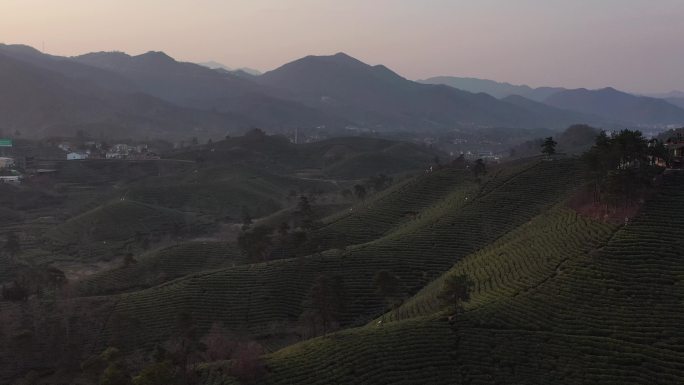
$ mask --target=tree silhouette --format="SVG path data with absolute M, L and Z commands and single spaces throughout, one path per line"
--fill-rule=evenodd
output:
M 447 306 L 452 306 L 456 312 L 462 311 L 462 304 L 470 299 L 470 290 L 473 284 L 466 275 L 460 274 L 462 275 L 454 275 L 447 277 L 443 284 L 439 297 L 443 304 Z
M 247 207 L 246 206 L 242 206 L 241 211 L 242 231 L 246 230 L 252 225 L 253 221 L 249 211 Z
M 367 191 L 366 193 L 366 188 L 362 185 L 358 184 L 354 186 L 354 193 L 357 198 L 361 200 L 365 198 Z
M 378 192 L 384 190 L 389 187 L 392 183 L 392 178 L 387 176 L 387 175 L 381 173 L 376 176 L 369 179 L 369 185 L 371 185 L 372 186 L 374 191 Z
M 230 370 L 230 374 L 238 379 L 245 384 L 257 384 L 266 370 L 261 358 L 265 351 L 263 347 L 259 343 L 252 341 L 247 341 L 238 345 L 233 355 L 232 364 Z
M 238 238 L 238 245 L 240 248 L 248 257 L 257 261 L 261 261 L 266 260 L 273 244 L 273 241 L 271 237 L 273 230 L 270 228 L 262 226 L 258 226 L 250 230 L 244 231 Z
M 280 237 L 281 241 L 283 241 L 287 240 L 289 233 L 290 229 L 290 225 L 286 222 L 284 221 L 279 225 L 278 229 L 278 233 Z
M 175 373 L 175 369 L 169 360 L 159 362 L 154 362 L 144 367 L 138 375 L 134 377 L 132 381 L 133 385 L 159 385 L 163 384 L 168 385 L 181 384 Z
M 237 342 L 223 326 L 219 323 L 215 322 L 212 325 L 208 333 L 202 339 L 205 349 L 203 353 L 204 361 L 211 362 L 230 359 L 237 346 Z
M 374 282 L 376 289 L 376 293 L 383 298 L 388 307 L 392 307 L 397 303 L 399 295 L 399 288 L 400 282 L 397 276 L 387 271 L 379 271 L 374 278 Z
M 477 159 L 472 167 L 472 171 L 474 175 L 477 179 L 480 175 L 486 175 L 487 171 L 486 166 L 483 159 Z
M 196 357 L 202 345 L 197 334 L 197 326 L 192 315 L 187 312 L 182 312 L 177 315 L 175 332 L 172 338 L 167 344 L 169 353 L 176 365 L 180 367 L 186 383 L 189 382 L 192 372 L 190 365 Z
M 301 196 L 298 203 L 296 213 L 301 219 L 301 227 L 304 229 L 310 229 L 313 227 L 314 219 L 314 213 L 308 198 L 305 196 Z
M 542 153 L 546 155 L 547 156 L 551 156 L 555 154 L 556 152 L 555 148 L 558 142 L 554 141 L 553 137 L 546 137 L 543 142 L 541 146 L 542 148 Z
M 102 353 L 101 358 L 108 364 L 102 375 L 99 383 L 102 385 L 128 385 L 132 383 L 126 367 L 122 353 L 117 348 L 110 347 Z
M 14 232 L 10 232 L 7 236 L 6 241 L 2 249 L 9 254 L 13 258 L 20 252 L 21 248 L 20 242 L 18 236 Z
M 323 334 L 327 333 L 330 329 L 340 321 L 340 318 L 346 309 L 346 290 L 342 279 L 338 276 L 331 276 L 322 274 L 317 277 L 304 301 L 304 312 L 301 318 L 310 323 L 314 335 L 316 335 L 317 325 L 321 325 Z
M 594 185 L 594 202 L 600 202 L 605 199 L 608 203 L 616 204 L 621 201 L 626 205 L 634 199 L 643 189 L 648 187 L 660 169 L 656 166 L 658 159 L 668 161 L 662 158 L 665 154 L 662 144 L 657 141 L 648 142 L 640 131 L 624 130 L 609 136 L 602 130 L 597 137 L 594 146 L 582 156 L 588 173 Z
M 453 160 L 451 164 L 453 168 L 460 169 L 465 168 L 466 162 L 464 154 L 461 154 Z

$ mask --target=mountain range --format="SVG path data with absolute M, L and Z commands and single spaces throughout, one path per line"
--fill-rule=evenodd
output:
M 253 75 L 241 70 L 233 71 L 217 62 L 198 64 L 178 61 L 162 52 L 150 52 L 134 56 L 119 52 L 96 52 L 73 57 L 47 55 L 28 46 L 0 44 L 0 131 L 11 133 L 17 131 L 27 136 L 69 135 L 80 129 L 104 136 L 187 138 L 191 136 L 216 138 L 258 127 L 272 133 L 289 133 L 295 130 L 322 130 L 333 136 L 345 135 L 349 129 L 390 133 L 443 132 L 455 129 L 474 129 L 487 127 L 560 129 L 576 123 L 587 123 L 602 126 L 618 124 L 684 124 L 684 110 L 662 99 L 635 96 L 609 89 L 595 91 L 552 88 L 532 88 L 488 81 L 447 82 L 448 78 L 435 78 L 420 82 L 408 80 L 382 65 L 369 65 L 343 53 L 327 56 L 307 56 L 260 75 Z
M 545 102 L 550 105 L 560 108 L 570 109 L 588 114 L 595 114 L 614 121 L 626 124 L 632 123 L 654 125 L 681 124 L 684 120 L 684 110 L 662 99 L 633 95 L 610 88 L 606 88 L 598 90 L 589 90 L 585 89 L 567 90 L 556 93 L 547 98 Z
M 463 77 L 441 76 L 420 80 L 419 83 L 430 84 L 442 84 L 466 91 L 476 93 L 484 92 L 498 98 L 503 98 L 514 95 L 518 95 L 538 102 L 542 102 L 547 98 L 555 93 L 565 90 L 564 88 L 556 87 L 545 87 L 533 88 L 526 85 L 514 85 L 509 83 L 483 79 Z
M 26 136 L 35 137 L 72 134 L 80 130 L 90 130 L 92 134 L 109 136 L 114 132 L 120 137 L 164 137 L 170 135 L 188 135 L 193 131 L 198 135 L 215 136 L 240 123 L 239 118 L 207 111 L 186 109 L 140 92 L 120 92 L 113 88 L 127 88 L 123 82 L 107 90 L 86 79 L 92 75 L 81 72 L 82 78 L 68 76 L 64 74 L 78 67 L 57 60 L 52 71 L 17 60 L 0 53 L 0 131 L 10 134 L 19 133 Z M 98 79 L 104 83 L 114 79 L 97 74 Z
M 262 72 L 256 69 L 251 68 L 247 67 L 233 68 L 227 66 L 221 63 L 214 61 L 210 61 L 206 62 L 197 63 L 197 64 L 214 70 L 218 70 L 224 72 L 230 72 L 238 74 L 244 74 L 254 76 L 258 76 L 262 74 Z
M 674 91 L 666 94 L 654 95 L 636 95 L 620 91 L 610 87 L 593 90 L 583 89 L 569 89 L 558 87 L 545 87 L 533 88 L 526 85 L 516 85 L 483 79 L 440 76 L 419 81 L 425 84 L 442 84 L 471 92 L 484 92 L 510 102 L 512 96 L 518 96 L 554 107 L 577 112 L 595 117 L 612 124 L 625 126 L 636 125 L 680 125 L 684 120 L 684 93 Z

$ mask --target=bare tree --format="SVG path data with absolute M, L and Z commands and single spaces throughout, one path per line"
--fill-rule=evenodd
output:
M 221 323 L 215 322 L 212 325 L 209 331 L 202 339 L 205 349 L 203 353 L 204 360 L 210 362 L 229 359 L 233 354 L 238 344 L 231 334 L 225 329 Z
M 315 280 L 304 303 L 304 311 L 302 315 L 303 321 L 312 326 L 314 336 L 316 333 L 317 325 L 321 325 L 323 334 L 325 334 L 338 324 L 342 315 L 346 309 L 346 291 L 342 279 L 338 276 L 329 276 L 325 274 L 321 274 Z
M 264 353 L 264 350 L 262 346 L 256 342 L 252 341 L 247 341 L 238 345 L 234 354 L 230 373 L 234 376 L 246 384 L 256 384 L 265 372 L 265 367 L 261 357 Z

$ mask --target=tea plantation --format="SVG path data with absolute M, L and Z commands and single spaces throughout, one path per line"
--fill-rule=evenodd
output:
M 681 240 L 684 228 L 684 176 L 668 174 L 659 194 L 647 202 L 636 218 L 620 228 L 587 220 L 560 206 L 539 216 L 485 248 L 458 261 L 447 275 L 467 272 L 476 283 L 473 295 L 464 312 L 448 319 L 449 312 L 434 303 L 437 281 L 389 316 L 394 322 L 374 322 L 365 327 L 347 330 L 291 346 L 266 357 L 268 371 L 262 382 L 268 384 L 379 384 L 500 384 L 504 383 L 527 384 L 675 384 L 684 377 L 683 321 L 684 245 Z
M 401 277 L 402 290 L 409 295 L 416 293 L 427 283 L 445 272 L 455 263 L 538 215 L 555 204 L 572 189 L 580 173 L 577 163 L 572 160 L 553 162 L 538 162 L 521 172 L 509 175 L 496 186 L 465 203 L 452 201 L 452 206 L 437 211 L 425 210 L 433 215 L 422 220 L 416 228 L 401 227 L 396 231 L 374 241 L 300 258 L 233 267 L 186 277 L 160 286 L 123 296 L 117 304 L 115 313 L 133 318 L 137 327 L 127 333 L 124 345 L 129 348 L 150 346 L 163 341 L 171 335 L 178 312 L 189 312 L 205 331 L 213 322 L 220 322 L 230 329 L 244 330 L 259 338 L 290 339 L 288 327 L 302 312 L 302 300 L 318 274 L 323 273 L 341 276 L 350 300 L 342 321 L 346 325 L 365 323 L 384 309 L 383 300 L 375 292 L 373 277 L 378 271 L 389 270 Z M 101 339 L 105 345 L 119 325 L 110 324 Z

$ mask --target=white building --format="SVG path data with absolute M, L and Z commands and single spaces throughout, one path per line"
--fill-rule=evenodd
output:
M 59 144 L 58 147 L 59 148 L 64 151 L 67 152 L 71 151 L 71 145 L 68 143 L 64 142 Z
M 87 159 L 88 155 L 86 153 L 76 152 L 71 152 L 67 154 L 67 160 L 80 160 Z
M 0 183 L 10 183 L 19 184 L 21 183 L 20 176 L 16 175 L 11 175 L 13 176 L 0 176 Z
M 0 169 L 13 167 L 15 163 L 13 158 L 5 157 L 0 157 Z
M 105 156 L 106 159 L 124 159 L 126 158 L 126 154 L 115 152 L 107 152 Z

